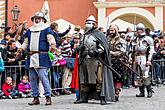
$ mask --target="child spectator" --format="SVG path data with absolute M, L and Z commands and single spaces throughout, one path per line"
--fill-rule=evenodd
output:
M 23 76 L 22 82 L 20 84 L 19 82 L 18 89 L 19 93 L 22 98 L 27 98 L 31 96 L 31 89 L 30 84 L 28 80 L 28 76 Z
M 66 61 L 66 66 L 64 66 L 63 71 L 64 69 L 64 73 L 62 77 L 62 88 L 64 88 L 63 92 L 64 94 L 68 94 L 68 95 L 72 93 L 68 90 L 68 89 L 71 83 L 72 79 L 72 71 L 74 63 L 74 59 L 72 57 L 71 59 L 72 53 L 70 42 L 72 38 L 72 36 L 73 35 L 69 34 L 64 38 L 66 39 L 62 42 L 61 47 L 61 53 L 64 58 Z
M 80 35 L 76 34 L 74 34 L 73 37 L 73 44 L 72 45 L 74 46 L 71 46 L 72 52 L 72 58 L 75 58 L 76 56 L 77 47 L 79 46 Z
M 59 80 L 61 76 L 61 72 L 62 68 L 61 67 L 65 65 L 66 65 L 66 61 L 65 60 L 61 54 L 61 49 L 60 48 L 56 49 L 53 65 L 54 67 L 53 75 L 54 83 L 54 89 L 60 88 L 58 87 L 60 87 L 59 82 Z M 53 92 L 54 95 L 60 95 L 59 92 L 58 92 L 55 90 Z
M 18 91 L 17 90 L 13 90 L 12 78 L 11 77 L 7 77 L 6 80 L 6 81 L 2 86 L 2 90 L 5 96 L 10 99 L 15 98 L 17 98 L 18 94 Z

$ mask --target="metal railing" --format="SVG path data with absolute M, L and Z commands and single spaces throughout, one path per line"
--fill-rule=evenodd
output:
M 153 65 L 151 69 L 151 77 L 153 82 L 160 83 L 159 81 L 161 80 L 162 83 L 165 82 L 165 59 L 161 59 L 157 60 L 153 60 L 153 64 L 152 62 Z
M 13 74 L 16 74 L 17 78 L 16 77 L 17 82 L 17 86 L 19 84 L 22 79 L 23 76 L 25 75 L 29 76 L 29 73 L 27 68 L 26 70 L 24 63 L 22 63 L 26 61 L 19 61 L 18 65 L 4 66 L 5 70 L 6 71 L 2 72 L 2 78 L 3 76 L 2 84 L 4 83 L 7 76 L 12 77 Z M 58 73 L 61 68 L 60 74 L 62 75 L 59 77 L 62 78 L 63 72 L 63 67 L 59 66 L 57 68 L 57 66 L 53 66 L 53 67 L 49 69 L 49 73 L 48 76 L 50 83 L 50 85 L 53 91 L 54 90 L 68 89 L 69 88 L 64 88 L 60 87 L 62 86 L 62 84 L 58 85 L 60 86 L 57 88 L 53 87 L 55 86 L 54 83 L 54 79 L 52 78 L 55 71 L 57 72 L 58 71 Z M 73 58 L 68 58 L 65 60 L 70 59 L 75 59 Z M 60 82 L 61 84 L 62 82 L 60 78 Z M 55 70 L 55 67 L 56 67 L 57 70 Z

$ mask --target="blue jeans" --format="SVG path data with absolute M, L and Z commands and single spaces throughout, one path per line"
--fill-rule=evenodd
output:
M 160 64 L 159 64 L 156 62 L 154 62 L 153 66 L 154 64 L 154 71 L 155 69 L 154 74 L 154 79 L 156 79 L 160 78 L 161 70 Z
M 56 72 L 53 72 L 54 85 L 55 90 L 57 87 L 58 89 L 60 85 L 59 84 L 59 80 L 61 76 L 60 73 Z
M 33 69 L 35 68 L 30 68 L 29 71 L 29 76 L 31 87 L 32 96 L 34 97 L 38 97 L 39 96 L 38 81 L 38 77 L 41 81 L 44 89 L 44 95 L 47 96 L 51 96 L 51 90 L 48 78 L 48 68 L 37 68 Z
M 18 91 L 16 90 L 12 90 L 14 91 L 10 92 L 10 95 L 13 97 L 18 95 Z

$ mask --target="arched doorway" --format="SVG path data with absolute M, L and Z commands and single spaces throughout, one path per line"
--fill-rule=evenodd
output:
M 151 29 L 152 30 L 153 30 L 157 27 L 155 27 L 156 25 L 156 21 L 154 15 L 150 12 L 144 9 L 140 8 L 132 7 L 128 7 L 130 8 L 121 8 L 116 10 L 107 16 L 106 20 L 108 25 L 115 21 L 115 20 L 119 19 L 125 22 L 129 23 L 133 25 L 135 25 L 141 22 L 142 23 L 147 27 Z

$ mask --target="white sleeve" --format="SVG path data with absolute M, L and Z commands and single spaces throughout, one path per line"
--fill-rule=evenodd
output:
M 24 51 L 28 46 L 28 38 L 25 38 L 25 39 L 22 45 L 21 46 L 21 47 Z
M 47 35 L 47 39 L 49 43 L 49 45 L 56 45 L 55 39 L 53 35 L 49 34 Z

